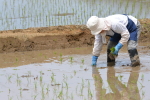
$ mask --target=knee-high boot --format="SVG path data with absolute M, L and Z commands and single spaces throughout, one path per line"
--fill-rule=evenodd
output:
M 107 47 L 107 64 L 108 66 L 112 66 L 115 65 L 115 59 L 112 59 L 109 57 L 110 51 L 111 53 L 110 48 L 111 48 L 115 46 L 116 46 L 117 43 L 112 41 L 109 41 Z
M 132 49 L 128 50 L 131 62 L 131 66 L 134 67 L 140 65 L 140 62 L 138 54 L 136 47 L 135 49 Z

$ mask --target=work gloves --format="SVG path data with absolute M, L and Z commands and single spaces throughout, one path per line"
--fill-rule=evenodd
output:
M 98 56 L 92 56 L 92 64 L 90 65 L 95 66 L 97 62 Z
M 113 48 L 111 51 L 112 54 L 117 55 L 118 55 L 119 50 L 124 46 L 120 43 L 119 43 L 114 47 Z M 94 56 L 93 54 L 92 59 L 92 64 L 90 65 L 95 66 L 97 63 L 98 56 Z
M 119 50 L 124 46 L 120 43 L 119 43 L 113 48 L 115 48 L 114 52 L 111 54 L 118 55 Z

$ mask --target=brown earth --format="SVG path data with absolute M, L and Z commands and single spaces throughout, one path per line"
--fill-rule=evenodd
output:
M 94 37 L 95 36 L 91 35 L 89 28 L 88 30 L 85 25 L 67 25 L 65 26 L 58 26 L 44 27 L 36 28 L 20 29 L 4 31 L 0 31 L 0 53 L 8 52 L 25 51 L 39 50 L 56 49 L 61 49 L 68 48 L 81 47 L 92 46 L 94 41 Z M 149 42 L 150 44 L 150 20 L 148 19 L 140 19 L 141 24 L 142 26 L 142 30 L 139 42 L 145 43 L 143 42 Z

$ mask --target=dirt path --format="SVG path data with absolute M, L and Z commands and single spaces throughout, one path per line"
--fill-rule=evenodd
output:
M 92 46 L 94 41 L 94 37 L 95 36 L 91 35 L 89 28 L 88 30 L 85 25 L 68 25 L 66 26 L 58 26 L 46 27 L 36 28 L 20 29 L 4 31 L 0 31 L 0 53 L 8 52 L 25 51 L 41 50 L 54 49 L 61 49 L 66 48 L 81 47 Z M 142 31 L 139 42 L 150 42 L 150 20 L 148 19 L 141 19 L 140 21 L 142 25 Z

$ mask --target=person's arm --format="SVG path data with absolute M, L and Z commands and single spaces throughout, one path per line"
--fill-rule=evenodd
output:
M 97 64 L 97 60 L 99 56 L 103 45 L 102 42 L 102 38 L 100 34 L 96 35 L 95 34 L 95 39 L 92 55 L 93 53 L 92 60 L 92 66 Z
M 128 30 L 125 25 L 124 25 L 121 23 L 117 23 L 116 25 L 112 27 L 113 29 L 116 33 L 120 33 L 121 34 L 121 38 L 119 42 L 115 47 L 115 52 L 114 50 L 113 54 L 118 55 L 119 50 L 122 48 L 125 43 L 129 40 L 130 34 Z
M 124 24 L 117 22 L 119 23 L 115 23 L 117 24 L 113 26 L 112 29 L 113 30 L 117 33 L 121 34 L 121 38 L 119 42 L 120 43 L 123 45 L 129 40 L 130 34 L 128 30 L 125 25 L 122 25 Z

